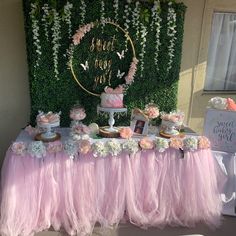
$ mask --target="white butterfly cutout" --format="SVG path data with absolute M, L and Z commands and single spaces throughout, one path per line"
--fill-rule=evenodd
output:
M 87 69 L 89 69 L 88 61 L 86 61 L 85 64 L 80 63 L 82 64 L 80 64 L 86 72 Z
M 125 74 L 125 72 L 120 73 L 122 72 L 118 69 L 117 78 L 121 79 Z
M 121 53 L 117 52 L 116 52 L 120 60 L 124 58 L 124 51 L 123 49 Z

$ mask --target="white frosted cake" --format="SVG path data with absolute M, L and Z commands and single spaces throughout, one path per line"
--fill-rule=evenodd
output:
M 101 107 L 108 108 L 122 108 L 124 107 L 123 102 L 123 96 L 124 98 L 123 91 L 123 87 L 121 86 L 119 86 L 115 89 L 114 89 L 107 87 L 105 89 L 105 93 L 104 91 L 101 95 Z

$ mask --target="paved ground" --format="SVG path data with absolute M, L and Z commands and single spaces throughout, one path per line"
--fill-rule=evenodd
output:
M 105 232 L 99 232 L 99 227 L 95 227 L 94 232 L 92 236 L 178 236 L 196 234 L 207 236 L 235 236 L 236 234 L 236 217 L 224 217 L 222 221 L 222 224 L 220 228 L 213 230 L 209 229 L 207 226 L 203 225 L 199 225 L 195 228 L 190 229 L 186 228 L 178 227 L 175 228 L 171 227 L 166 227 L 165 229 L 161 230 L 154 228 L 152 228 L 147 230 L 143 230 L 137 227 L 133 226 L 129 224 L 120 225 L 117 230 L 112 230 Z M 51 231 L 47 231 L 39 233 L 35 236 L 65 236 L 65 234 Z

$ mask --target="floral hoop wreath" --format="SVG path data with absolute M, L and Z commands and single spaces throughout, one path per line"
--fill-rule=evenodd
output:
M 133 82 L 135 74 L 137 69 L 138 59 L 136 58 L 136 54 L 133 42 L 127 31 L 125 31 L 122 27 L 115 23 L 109 20 L 105 20 L 100 22 L 92 22 L 88 24 L 81 26 L 76 32 L 72 38 L 73 38 L 73 42 L 70 49 L 69 67 L 72 73 L 73 77 L 73 78 L 82 89 L 88 93 L 95 96 L 100 96 L 100 94 L 98 94 L 91 92 L 84 87 L 79 80 L 75 74 L 72 61 L 73 59 L 73 47 L 79 45 L 82 39 L 85 35 L 87 33 L 91 31 L 94 27 L 99 25 L 102 24 L 108 24 L 114 26 L 125 34 L 125 36 L 130 44 L 132 49 L 133 57 L 128 73 L 125 77 L 125 84 L 120 85 L 127 88 Z

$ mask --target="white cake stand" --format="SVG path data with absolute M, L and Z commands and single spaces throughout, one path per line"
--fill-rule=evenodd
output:
M 45 124 L 39 123 L 37 124 L 38 126 L 39 127 L 47 130 L 45 131 L 47 132 L 43 132 L 41 135 L 42 138 L 47 140 L 54 139 L 57 135 L 58 134 L 53 131 L 52 132 L 52 128 L 54 128 L 60 126 L 60 122 L 59 121 L 54 123 L 49 123 Z
M 179 135 L 179 130 L 176 129 L 176 127 L 180 127 L 182 124 L 182 122 L 174 122 L 170 121 L 162 120 L 162 124 L 165 128 L 166 127 L 163 131 L 163 133 L 168 135 L 175 136 Z
M 115 123 L 114 114 L 117 113 L 125 113 L 127 116 L 127 108 L 105 108 L 98 106 L 97 107 L 97 112 L 98 114 L 103 113 L 107 113 L 109 114 L 109 118 L 108 122 L 109 124 L 109 128 L 105 129 L 106 131 L 111 132 L 117 132 L 118 130 L 117 128 L 113 127 Z

